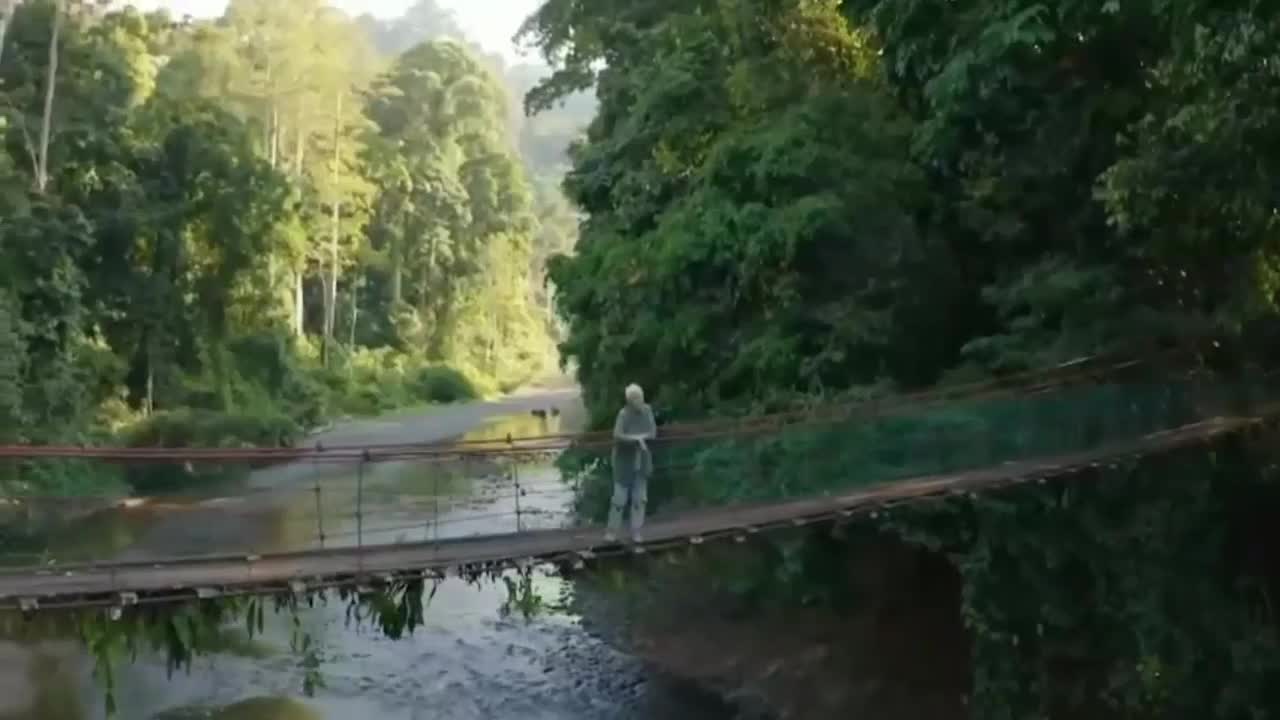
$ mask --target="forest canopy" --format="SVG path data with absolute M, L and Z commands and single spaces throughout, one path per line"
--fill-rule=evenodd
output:
M 547 0 L 523 31 L 557 70 L 526 97 L 534 111 L 594 86 L 600 104 L 563 185 L 584 216 L 576 253 L 550 263 L 568 333 L 561 352 L 576 363 L 594 420 L 606 427 L 630 382 L 641 382 L 655 407 L 671 419 L 750 412 L 876 394 L 1044 366 L 1154 341 L 1209 336 L 1229 351 L 1275 363 L 1280 238 L 1274 178 L 1279 176 L 1280 6 L 1255 2 L 1190 0 Z M 713 650 L 737 658 L 775 644 L 760 630 L 773 618 L 829 618 L 820 663 L 853 656 L 843 680 L 858 703 L 823 717 L 1124 718 L 1242 718 L 1274 715 L 1280 655 L 1273 603 L 1280 579 L 1264 548 L 1273 548 L 1277 491 L 1273 434 L 1260 443 L 1227 441 L 1158 458 L 1126 459 L 1073 477 L 875 513 L 854 527 L 762 537 L 720 558 L 692 552 L 683 568 L 652 579 L 658 590 L 627 607 L 629 623 L 667 612 L 681 621 L 655 624 L 664 639 L 702 631 L 700 612 L 730 626 L 733 647 Z M 1016 457 L 1056 457 L 1065 441 L 1096 448 L 1128 429 L 1160 427 L 1179 400 L 1170 376 L 1144 378 L 906 413 L 663 449 L 647 498 L 657 512 L 848 492 L 861 484 L 998 465 Z M 969 652 L 958 686 L 942 686 L 937 637 L 900 632 L 921 602 L 961 624 Z M 937 561 L 922 592 L 879 596 L 886 560 L 867 553 L 887 542 L 908 544 Z M 563 462 L 584 475 L 578 510 L 597 521 L 606 513 L 613 480 L 587 452 Z M 941 695 L 955 704 L 953 716 L 923 709 Z M 695 613 L 675 604 L 673 587 L 701 603 Z M 759 677 L 771 677 L 780 662 L 760 661 Z M 781 698 L 812 712 L 812 697 Z M 754 674 L 734 664 L 730 685 Z
M 577 254 L 552 266 L 570 331 L 562 350 L 577 362 L 593 408 L 602 415 L 625 383 L 639 380 L 675 413 L 698 414 L 888 381 L 906 387 L 930 384 L 956 368 L 1022 369 L 1077 357 L 1145 336 L 1240 330 L 1275 317 L 1277 240 L 1273 177 L 1276 39 L 1270 10 L 1248 2 L 951 2 L 939 0 L 732 0 L 549 0 L 523 29 L 557 70 L 527 96 L 534 110 L 594 85 L 601 105 L 584 142 L 575 149 L 565 189 L 586 216 Z
M 7 442 L 163 441 L 167 443 L 279 442 L 338 415 L 374 413 L 405 404 L 462 399 L 513 387 L 554 367 L 555 320 L 543 266 L 549 256 L 568 251 L 576 236 L 572 211 L 554 189 L 556 167 L 526 162 L 519 134 L 519 103 L 500 66 L 469 43 L 425 0 L 396 22 L 348 18 L 321 0 L 232 0 L 221 18 L 198 21 L 71 0 L 27 0 L 5 18 L 0 54 L 0 214 L 0 426 Z M 223 428 L 211 438 L 203 426 Z

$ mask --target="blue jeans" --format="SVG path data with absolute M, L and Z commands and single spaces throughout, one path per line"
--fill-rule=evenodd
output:
M 647 495 L 647 486 L 650 466 L 647 450 L 636 451 L 633 458 L 615 457 L 614 478 L 614 488 L 609 512 L 608 527 L 611 532 L 621 528 L 623 515 L 629 508 L 630 529 L 633 534 L 637 533 L 643 525 L 646 513 Z

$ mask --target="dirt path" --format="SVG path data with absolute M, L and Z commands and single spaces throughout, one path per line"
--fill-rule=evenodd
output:
M 580 413 L 580 395 L 577 389 L 520 391 L 499 400 L 435 407 L 415 412 L 396 413 L 381 417 L 340 423 L 334 427 L 312 435 L 299 443 L 299 447 L 388 444 L 441 442 L 461 436 L 501 417 L 529 413 L 533 410 L 557 408 L 565 414 Z M 253 483 L 256 488 L 268 484 L 283 484 L 313 476 L 315 468 L 306 461 L 255 473 Z
M 498 417 L 528 413 L 536 409 L 548 409 L 555 407 L 567 411 L 578 402 L 578 391 L 566 389 L 517 393 L 497 401 L 477 402 L 430 408 L 418 412 L 398 413 L 378 418 L 340 423 L 336 427 L 313 435 L 298 445 L 310 447 L 318 443 L 330 445 L 391 444 L 443 441 L 469 432 Z

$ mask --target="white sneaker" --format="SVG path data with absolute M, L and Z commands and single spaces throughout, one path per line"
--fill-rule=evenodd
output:
M 636 532 L 632 534 L 632 541 L 637 544 L 643 543 L 643 538 L 642 533 Z
M 617 538 L 616 534 L 612 531 L 606 531 L 603 538 L 606 543 L 611 543 L 616 542 Z

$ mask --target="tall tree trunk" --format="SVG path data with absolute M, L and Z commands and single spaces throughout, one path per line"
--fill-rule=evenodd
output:
M 0 0 L 0 59 L 2 59 L 8 27 L 15 10 L 16 0 Z
M 404 237 L 408 232 L 407 228 L 402 231 L 392 235 L 389 248 L 390 262 L 390 294 L 391 306 L 393 310 L 399 303 L 403 302 L 403 279 L 405 259 Z
M 295 179 L 300 180 L 303 172 L 303 167 L 305 151 L 305 134 L 303 130 L 302 123 L 301 112 L 299 112 L 295 119 L 295 147 L 293 172 Z
M 403 262 L 399 248 L 393 248 L 392 265 L 391 269 L 390 286 L 391 303 L 393 308 L 403 300 Z
M 280 144 L 281 128 L 277 104 L 273 100 L 271 108 L 270 129 L 269 156 L 269 164 L 274 169 L 278 168 L 279 162 Z
M 341 208 L 339 185 L 340 178 L 342 93 L 336 95 L 333 137 L 333 151 L 331 177 L 334 193 L 331 205 L 331 230 L 329 260 L 330 264 L 325 299 L 324 341 L 327 349 L 334 340 L 337 288 L 339 269 L 339 252 Z
M 293 310 L 292 325 L 295 337 L 302 337 L 304 333 L 305 299 L 303 286 L 306 263 L 305 257 L 294 276 Z M 293 174 L 295 182 L 301 183 L 302 178 L 305 148 L 305 135 L 303 127 L 301 110 L 299 110 L 295 118 L 296 145 L 293 161 Z
M 262 119 L 262 153 L 274 168 L 274 160 L 272 150 L 272 139 L 274 124 L 275 99 L 272 78 L 272 65 L 270 53 L 266 59 L 264 88 L 259 98 L 270 103 L 270 110 Z
M 359 296 L 357 283 L 353 282 L 350 289 L 351 301 L 351 321 L 349 331 L 349 347 L 354 348 L 356 340 L 356 329 L 359 316 Z
M 298 269 L 294 274 L 294 296 L 292 325 L 295 336 L 302 337 L 304 333 L 304 317 L 305 305 L 304 288 L 305 260 L 302 268 Z
M 277 169 L 280 164 L 281 134 L 282 132 L 277 103 L 273 100 L 271 106 L 268 155 L 269 164 L 272 169 Z M 274 315 L 274 303 L 281 300 L 276 282 L 277 278 L 275 255 L 273 254 L 268 256 L 268 296 L 271 300 L 272 311 Z
M 431 292 L 430 281 L 432 273 L 435 267 L 436 257 L 436 241 L 434 237 L 428 240 L 428 255 L 426 264 L 422 268 L 420 281 L 421 285 L 420 292 L 420 299 L 423 317 L 425 318 L 430 310 L 430 302 Z
M 420 308 L 420 312 L 424 320 L 428 317 L 430 310 L 430 298 L 429 291 L 430 273 L 429 264 L 423 266 L 420 271 L 419 286 L 420 286 L 418 296 Z
M 144 416 L 149 417 L 154 414 L 154 406 L 155 402 L 154 389 L 154 367 L 152 363 L 148 361 L 144 406 Z
M 51 137 L 51 130 L 59 55 L 59 43 L 63 15 L 62 10 L 62 0 L 56 0 L 53 4 L 54 14 L 50 40 L 41 128 L 37 171 L 35 180 L 37 192 L 44 194 L 48 185 L 48 156 Z
M 146 371 L 143 404 L 143 413 L 145 417 L 149 417 L 154 413 L 155 405 L 155 369 L 157 353 L 155 343 L 156 330 L 152 321 L 144 330 L 142 338 L 143 355 Z
M 333 339 L 335 325 L 336 311 L 337 288 L 339 271 L 339 248 L 341 203 L 335 197 L 331 209 L 331 230 L 329 248 L 329 265 L 327 277 L 325 303 L 325 325 L 324 332 L 327 340 Z

